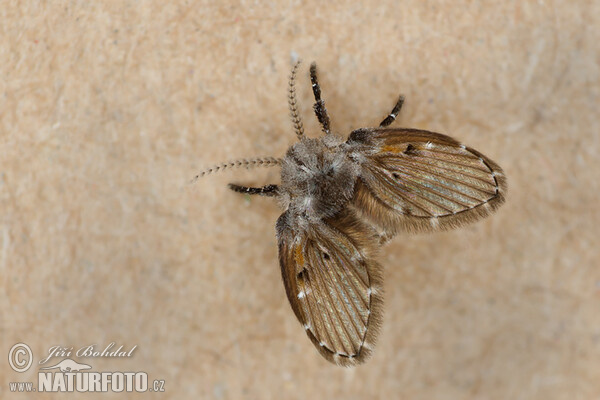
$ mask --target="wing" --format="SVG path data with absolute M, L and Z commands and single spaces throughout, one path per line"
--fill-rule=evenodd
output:
M 363 155 L 361 176 L 357 185 L 353 202 L 356 211 L 390 237 L 399 229 L 410 231 L 422 231 L 451 228 L 483 218 L 497 209 L 504 201 L 507 188 L 506 179 L 502 169 L 494 162 L 474 149 L 465 146 L 450 137 L 432 132 L 413 129 L 361 129 L 351 133 L 347 143 L 359 154 Z
M 378 245 L 378 240 L 367 225 L 362 224 L 353 216 L 344 212 L 329 220 L 310 224 L 305 229 L 295 230 L 299 225 L 293 221 L 290 212 L 284 212 L 277 222 L 280 264 L 286 292 L 293 311 L 318 351 L 329 361 L 344 366 L 351 366 L 365 361 L 371 354 L 381 320 L 382 308 L 382 279 L 379 266 L 374 262 L 371 253 Z

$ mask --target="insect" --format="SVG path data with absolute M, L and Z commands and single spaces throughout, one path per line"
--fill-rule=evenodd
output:
M 287 296 L 293 311 L 320 354 L 329 361 L 342 366 L 352 366 L 363 362 L 371 356 L 382 318 L 382 269 L 375 259 L 377 250 L 398 232 L 434 231 L 457 227 L 489 215 L 504 202 L 507 189 L 506 178 L 501 168 L 488 157 L 448 136 L 423 130 L 387 127 L 396 119 L 405 99 L 401 95 L 392 110 L 377 128 L 363 128 L 355 130 L 345 139 L 333 133 L 317 77 L 316 63 L 311 64 L 310 75 L 315 100 L 314 111 L 325 135 L 310 139 L 305 134 L 296 99 L 295 83 L 298 61 L 291 71 L 288 92 L 288 102 L 294 129 L 299 141 L 291 146 L 283 158 L 259 158 L 225 163 L 203 171 L 195 179 L 207 174 L 234 167 L 281 166 L 281 183 L 257 187 L 230 184 L 228 188 L 240 193 L 275 197 L 285 210 L 276 223 L 280 267 Z

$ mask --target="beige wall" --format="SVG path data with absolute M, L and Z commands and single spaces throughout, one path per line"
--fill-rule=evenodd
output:
M 349 3 L 237 1 L 219 6 L 207 1 L 85 2 L 4 2 L 0 10 L 0 280 L 2 284 L 0 332 L 0 397 L 8 398 L 8 382 L 36 379 L 37 365 L 22 375 L 10 370 L 5 357 L 17 341 L 29 344 L 38 360 L 53 344 L 78 347 L 88 344 L 138 346 L 132 359 L 87 360 L 97 370 L 142 370 L 167 381 L 164 398 L 270 399 L 366 398 L 445 399 L 591 399 L 600 397 L 600 344 L 599 191 L 600 5 L 597 1 L 429 2 L 413 0 Z M 298 83 L 301 108 L 308 131 L 317 134 L 306 68 L 313 59 L 319 63 L 324 96 L 336 133 L 379 123 L 401 92 L 408 97 L 398 124 L 447 133 L 488 155 L 503 167 L 509 179 L 508 202 L 495 215 L 474 225 L 446 233 L 397 237 L 381 251 L 380 261 L 385 267 L 385 322 L 372 360 L 350 371 L 328 364 L 315 351 L 288 306 L 278 268 L 274 223 L 280 211 L 271 199 L 245 197 L 226 190 L 227 182 L 258 184 L 277 182 L 277 169 L 230 172 L 187 184 L 197 171 L 221 161 L 260 155 L 281 156 L 295 139 L 288 117 L 286 91 L 292 53 L 305 59 Z

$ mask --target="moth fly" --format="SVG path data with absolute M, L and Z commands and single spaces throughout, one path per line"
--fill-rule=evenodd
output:
M 284 211 L 277 221 L 276 226 L 281 272 L 287 296 L 293 311 L 319 353 L 329 361 L 342 366 L 352 366 L 363 362 L 371 355 L 382 318 L 383 285 L 381 268 L 375 260 L 377 249 L 400 231 L 416 232 L 444 230 L 475 221 L 492 213 L 504 202 L 507 189 L 506 178 L 501 168 L 488 157 L 448 136 L 419 129 L 389 128 L 402 108 L 404 97 L 400 96 L 393 109 L 377 128 L 363 128 L 355 130 L 345 139 L 331 132 L 330 121 L 321 93 L 315 62 L 310 67 L 310 77 L 315 100 L 314 111 L 324 133 L 318 138 L 306 137 L 297 104 L 295 86 L 296 75 L 300 62 L 293 66 L 289 82 L 288 101 L 292 122 L 299 141 L 290 147 L 283 158 L 265 157 L 224 163 L 201 172 L 195 179 L 214 172 L 237 167 L 280 166 L 282 183 L 256 187 L 229 184 L 230 189 L 240 193 L 276 197 Z

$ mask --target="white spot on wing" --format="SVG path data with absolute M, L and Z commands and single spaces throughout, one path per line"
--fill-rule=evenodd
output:
M 300 299 L 304 298 L 306 294 L 304 291 L 300 291 L 297 296 Z

